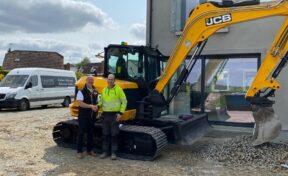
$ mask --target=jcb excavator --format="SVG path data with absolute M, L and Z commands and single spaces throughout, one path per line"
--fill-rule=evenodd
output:
M 209 37 L 220 29 L 238 23 L 274 16 L 287 16 L 280 29 L 257 74 L 251 86 L 246 95 L 246 99 L 250 101 L 258 109 L 254 113 L 256 127 L 255 132 L 256 139 L 253 145 L 258 145 L 271 140 L 278 136 L 281 126 L 277 117 L 272 108 L 273 101 L 268 99 L 274 95 L 275 90 L 279 89 L 280 85 L 275 79 L 286 64 L 288 57 L 287 51 L 288 47 L 287 43 L 288 33 L 288 0 L 279 0 L 275 2 L 265 3 L 261 3 L 257 0 L 235 3 L 231 1 L 224 0 L 223 3 L 209 2 L 200 5 L 192 10 L 184 28 L 183 32 L 176 45 L 170 57 L 166 62 L 165 58 L 158 50 L 145 46 L 117 45 L 109 45 L 105 50 L 105 56 L 104 77 L 94 77 L 94 83 L 99 92 L 107 85 L 106 78 L 108 74 L 113 73 L 116 75 L 116 83 L 123 88 L 128 100 L 128 104 L 127 109 L 122 118 L 123 125 L 120 129 L 119 146 L 119 156 L 133 159 L 150 160 L 154 159 L 158 154 L 167 144 L 167 142 L 182 143 L 189 143 L 206 132 L 209 127 L 207 120 L 207 115 L 203 113 L 175 116 L 166 114 L 170 103 L 178 92 L 182 83 L 184 82 L 194 66 Z M 58 145 L 67 147 L 75 146 L 78 127 L 78 123 L 76 119 L 60 122 L 53 128 L 53 136 L 54 140 Z M 190 52 L 192 52 L 191 57 L 188 63 L 182 71 L 169 95 L 164 89 Z M 101 126 L 98 120 L 95 124 L 95 130 L 94 141 L 97 149 L 101 148 Z M 75 89 L 75 93 L 84 87 L 86 77 L 82 77 L 76 84 Z M 76 100 L 70 106 L 71 114 L 76 117 L 78 114 L 78 104 Z

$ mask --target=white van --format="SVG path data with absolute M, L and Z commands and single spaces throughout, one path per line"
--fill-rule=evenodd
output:
M 76 81 L 76 77 L 74 71 L 69 71 L 56 69 L 36 68 L 20 68 L 11 70 L 1 82 L 0 85 L 0 108 L 16 108 L 19 110 L 26 110 L 32 107 L 40 106 L 45 107 L 48 105 L 61 103 L 65 107 L 69 106 L 74 97 L 74 86 Z

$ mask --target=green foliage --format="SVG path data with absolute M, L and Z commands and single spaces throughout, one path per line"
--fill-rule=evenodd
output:
M 81 62 L 80 62 L 77 64 L 76 65 L 78 70 L 83 66 L 92 62 L 90 60 L 88 57 L 84 57 Z
M 3 70 L 1 66 L 0 71 L 0 75 L 3 75 L 3 78 L 2 79 L 0 78 L 1 81 L 8 73 L 10 71 Z
M 2 74 L 0 74 L 0 81 L 4 79 L 4 75 Z
M 81 77 L 83 77 L 83 73 L 82 73 L 78 71 L 76 72 L 75 73 L 78 81 Z

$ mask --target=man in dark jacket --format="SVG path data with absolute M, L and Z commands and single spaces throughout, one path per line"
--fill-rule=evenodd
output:
M 96 114 L 98 110 L 97 106 L 96 106 L 98 99 L 98 93 L 96 89 L 95 89 L 93 85 L 94 81 L 93 77 L 87 77 L 85 87 L 81 90 L 78 91 L 77 96 L 77 100 L 79 104 L 79 108 L 78 119 L 79 126 L 77 142 L 77 156 L 80 160 L 84 157 L 83 152 L 83 137 L 85 132 L 87 132 L 87 154 L 92 156 L 96 156 L 96 155 L 93 151 L 93 136 L 94 124 L 96 120 Z

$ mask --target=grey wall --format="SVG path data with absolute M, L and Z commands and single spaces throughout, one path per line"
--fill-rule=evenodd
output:
M 225 33 L 217 33 L 209 39 L 203 54 L 240 54 L 242 53 L 261 54 L 261 58 L 263 59 L 273 40 L 279 28 L 283 21 L 283 17 L 273 17 L 270 18 L 239 24 L 229 27 L 229 32 Z M 148 0 L 147 17 L 147 43 L 149 43 L 149 37 L 150 35 L 152 48 L 158 46 L 158 49 L 165 55 L 169 56 L 178 38 L 175 33 L 170 31 L 170 13 L 171 9 L 169 0 Z M 281 90 L 277 92 L 275 109 L 282 122 L 283 130 L 288 130 L 288 117 L 286 117 L 288 106 L 288 81 L 286 75 L 288 75 L 288 67 L 280 76 L 279 80 L 282 85 Z M 149 18 L 151 14 L 152 22 L 150 27 L 150 22 Z M 150 9 L 150 4 L 152 1 L 152 12 Z M 151 33 L 149 29 L 151 29 Z
M 264 54 L 271 44 L 279 27 L 283 21 L 283 17 L 273 17 L 271 18 L 239 24 L 229 27 L 229 32 L 225 33 L 217 33 L 209 39 L 208 43 L 205 49 L 203 54 L 210 54 L 243 53 L 260 53 Z M 170 1 L 166 0 L 152 0 L 152 5 L 153 9 L 152 14 L 152 33 L 150 34 L 149 28 L 150 21 L 147 19 L 147 42 L 149 35 L 151 35 L 152 41 L 151 42 L 152 46 L 154 47 L 158 45 L 160 51 L 165 55 L 170 55 L 175 44 L 178 38 L 175 33 L 170 31 Z M 148 18 L 150 11 L 148 5 L 147 16 Z

